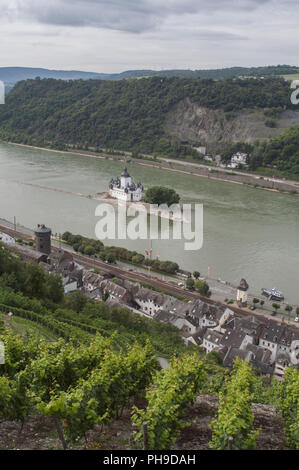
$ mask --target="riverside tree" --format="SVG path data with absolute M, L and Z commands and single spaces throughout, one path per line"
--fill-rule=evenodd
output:
M 180 200 L 180 196 L 177 194 L 175 190 L 168 188 L 160 186 L 153 186 L 148 189 L 147 190 L 145 194 L 145 202 L 147 202 L 151 204 L 158 204 L 156 205 L 166 204 L 169 206 L 173 204 L 178 204 Z

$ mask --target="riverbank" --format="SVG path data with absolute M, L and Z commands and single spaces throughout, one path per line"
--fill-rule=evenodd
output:
M 93 197 L 93 199 L 109 202 L 107 203 L 120 207 L 126 207 L 124 208 L 134 207 L 137 211 L 141 211 L 143 208 L 147 213 L 149 215 L 153 215 L 159 217 L 168 219 L 174 221 L 187 223 L 191 223 L 191 221 L 186 219 L 183 215 L 181 210 L 179 214 L 178 213 L 166 210 L 159 210 L 154 208 L 153 205 L 143 201 L 135 202 L 122 201 L 122 200 L 111 197 L 107 191 L 102 193 L 98 193 L 96 197 Z
M 268 300 L 260 294 L 252 291 L 248 293 L 248 307 L 239 307 L 236 301 L 237 291 L 237 287 L 230 282 L 219 279 L 215 279 L 208 276 L 199 279 L 208 283 L 212 294 L 210 298 L 203 297 L 193 290 L 186 289 L 185 282 L 181 287 L 182 279 L 179 275 L 171 275 L 153 270 L 148 271 L 146 267 L 120 261 L 114 264 L 107 264 L 98 259 L 92 258 L 86 255 L 76 253 L 70 245 L 64 244 L 63 249 L 71 253 L 76 258 L 78 262 L 84 264 L 89 263 L 88 268 L 94 269 L 101 265 L 98 269 L 113 273 L 115 277 L 122 277 L 130 279 L 154 290 L 168 294 L 185 301 L 194 300 L 194 296 L 213 304 L 219 302 L 235 311 L 257 316 L 262 318 L 266 317 L 278 321 L 284 321 L 298 327 L 299 325 L 295 321 L 297 305 L 291 303 L 292 309 L 290 313 L 285 307 L 291 305 L 285 302 L 280 302 L 280 307 L 273 317 L 273 301 Z M 0 218 L 0 230 L 13 236 L 24 236 L 31 240 L 34 235 L 34 231 L 26 227 L 19 225 L 15 227 L 13 223 Z M 61 240 L 54 236 L 52 238 L 52 245 L 56 248 L 61 249 Z M 254 299 L 259 299 L 258 303 L 254 303 Z M 264 302 L 262 306 L 261 300 Z M 250 308 L 254 305 L 254 309 Z
M 254 188 L 297 196 L 299 195 L 299 184 L 294 181 L 280 181 L 260 175 L 246 174 L 235 171 L 233 173 L 229 172 L 225 172 L 213 166 L 210 167 L 205 165 L 198 166 L 189 162 L 181 162 L 171 159 L 162 159 L 140 158 L 135 158 L 131 156 L 129 152 L 122 152 L 126 155 L 112 155 L 108 153 L 70 149 L 72 150 L 54 150 L 50 148 L 33 146 L 19 143 L 9 142 L 5 143 L 22 147 L 51 152 L 82 156 L 90 158 L 102 159 L 114 161 L 120 161 L 133 163 L 137 165 L 145 166 L 168 171 L 205 178 L 212 180 L 248 186 Z
M 254 293 L 260 293 L 262 287 L 276 287 L 284 293 L 287 302 L 293 304 L 298 303 L 296 279 L 298 278 L 299 247 L 298 232 L 299 210 L 298 199 L 277 193 L 257 191 L 240 184 L 226 184 L 206 178 L 198 178 L 172 171 L 159 171 L 148 166 L 128 164 L 129 172 L 147 187 L 153 184 L 172 187 L 180 194 L 182 202 L 203 204 L 204 210 L 204 238 L 202 249 L 194 251 L 186 251 L 184 246 L 185 240 L 162 239 L 160 227 L 157 231 L 157 239 L 152 239 L 153 259 L 176 259 L 179 265 L 190 272 L 198 271 L 204 276 L 210 273 L 213 278 L 220 278 L 237 285 L 243 276 Z M 16 216 L 17 222 L 30 228 L 38 223 L 45 223 L 53 229 L 53 233 L 62 233 L 67 230 L 73 233 L 82 233 L 85 237 L 95 238 L 95 227 L 98 219 L 95 215 L 95 209 L 100 202 L 87 197 L 107 190 L 110 179 L 121 172 L 125 162 L 116 159 L 90 158 L 69 153 L 58 153 L 4 144 L 0 144 L 1 176 L 0 180 L 1 212 L 3 218 L 12 221 Z M 115 239 L 106 240 L 105 245 L 118 246 L 144 254 L 150 245 L 148 240 L 119 240 L 117 235 Z M 64 191 L 41 189 L 41 185 Z M 72 196 L 74 192 L 83 194 L 84 197 Z

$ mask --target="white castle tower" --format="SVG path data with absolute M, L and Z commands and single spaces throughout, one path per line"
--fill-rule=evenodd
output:
M 133 182 L 131 177 L 126 168 L 125 167 L 119 179 L 118 176 L 115 180 L 112 178 L 109 184 L 109 195 L 114 198 L 116 198 L 125 201 L 138 202 L 142 200 L 144 196 L 144 189 L 143 185 L 139 182 L 136 184 Z
M 120 180 L 121 180 L 121 188 L 126 188 L 130 186 L 132 182 L 131 176 L 129 174 L 127 170 L 127 168 L 124 168 L 123 172 L 122 172 Z

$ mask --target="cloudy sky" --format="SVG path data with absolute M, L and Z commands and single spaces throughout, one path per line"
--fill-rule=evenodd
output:
M 131 69 L 160 69 L 179 68 L 192 69 L 285 64 L 299 65 L 298 43 L 299 35 L 298 29 L 299 17 L 298 0 L 0 0 L 1 13 L 0 18 L 0 66 L 24 66 L 82 70 L 100 72 L 118 72 Z

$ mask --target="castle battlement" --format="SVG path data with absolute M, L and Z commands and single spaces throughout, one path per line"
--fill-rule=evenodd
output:
M 119 176 L 115 179 L 112 178 L 109 184 L 109 194 L 111 197 L 125 201 L 138 202 L 142 200 L 144 196 L 144 189 L 143 185 L 139 182 L 138 183 L 134 183 L 131 177 L 126 168 L 125 167 L 119 179 Z

